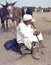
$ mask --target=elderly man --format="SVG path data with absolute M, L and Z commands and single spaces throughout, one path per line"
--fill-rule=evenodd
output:
M 26 47 L 31 50 L 32 54 L 33 57 L 36 58 L 38 57 L 35 57 L 35 56 L 34 52 L 35 54 L 34 49 L 36 48 L 36 44 L 39 40 L 39 46 L 43 45 L 41 43 L 43 39 L 42 35 L 37 29 L 34 25 L 34 23 L 32 21 L 32 16 L 28 14 L 25 14 L 23 17 L 23 21 L 18 24 L 17 29 L 17 41 L 20 45 L 21 43 L 25 44 Z

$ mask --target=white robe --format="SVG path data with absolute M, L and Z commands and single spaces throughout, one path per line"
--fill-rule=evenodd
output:
M 22 22 L 17 26 L 16 30 L 17 30 L 17 33 L 16 36 L 17 36 L 17 41 L 18 43 L 24 43 L 27 46 L 27 48 L 31 49 L 33 40 L 34 42 L 38 42 L 38 39 L 40 40 L 43 40 L 42 34 L 41 33 L 36 37 L 36 35 L 33 35 L 34 32 L 34 30 L 32 29 L 31 25 L 26 25 L 26 24 L 24 24 L 24 22 Z M 37 38 L 38 38 L 38 39 Z

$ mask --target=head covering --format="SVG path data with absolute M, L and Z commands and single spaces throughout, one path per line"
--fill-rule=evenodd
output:
M 25 14 L 23 17 L 23 21 L 31 20 L 32 18 L 33 17 L 29 14 Z

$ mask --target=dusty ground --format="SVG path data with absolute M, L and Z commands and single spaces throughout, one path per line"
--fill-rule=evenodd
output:
M 51 65 L 51 12 L 49 13 L 34 13 L 33 16 L 36 20 L 35 24 L 39 29 L 42 33 L 44 38 L 43 44 L 47 46 L 47 47 L 43 49 L 44 51 L 44 55 L 40 55 L 40 60 L 36 60 L 31 57 L 31 55 L 27 55 L 22 58 L 20 58 L 20 54 L 16 53 L 17 52 L 9 51 L 5 50 L 4 46 L 3 46 L 5 42 L 9 40 L 14 38 L 14 36 L 12 32 L 11 33 L 11 29 L 8 30 L 10 31 L 6 33 L 6 32 L 3 33 L 1 29 L 1 24 L 0 27 L 0 65 L 21 65 L 19 64 L 24 65 Z

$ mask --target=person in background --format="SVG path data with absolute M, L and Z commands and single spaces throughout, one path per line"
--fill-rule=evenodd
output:
M 29 14 L 25 14 L 23 17 L 23 21 L 21 21 L 18 25 L 16 29 L 17 33 L 16 32 L 17 40 L 17 41 L 20 45 L 22 43 L 30 50 L 31 50 L 32 57 L 36 59 L 39 59 L 38 55 L 37 57 L 35 52 L 36 44 L 37 43 L 39 42 L 39 47 L 42 47 L 44 45 L 42 44 L 43 38 L 42 34 L 35 26 L 33 21 L 32 23 L 32 16 Z

